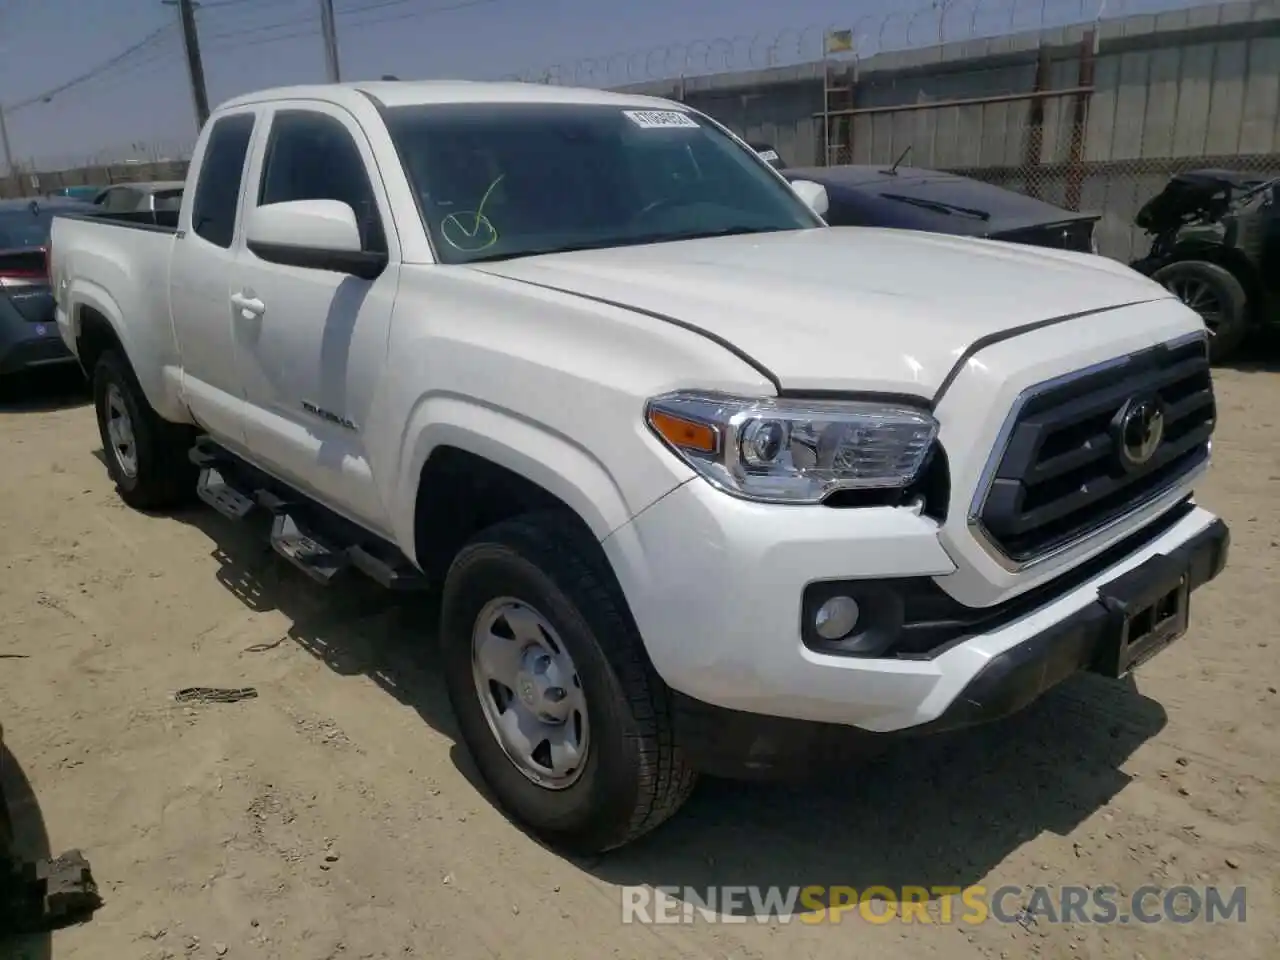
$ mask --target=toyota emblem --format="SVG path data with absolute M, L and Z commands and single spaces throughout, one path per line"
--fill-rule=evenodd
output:
M 1112 433 L 1121 466 L 1127 471 L 1134 471 L 1146 466 L 1156 453 L 1163 439 L 1165 415 L 1163 405 L 1158 397 L 1153 396 L 1131 397 L 1124 405 L 1114 419 Z

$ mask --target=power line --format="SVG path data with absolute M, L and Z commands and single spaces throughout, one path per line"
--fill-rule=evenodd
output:
M 174 51 L 160 49 L 167 38 L 176 31 L 175 25 L 171 24 L 156 29 L 111 58 L 56 86 L 4 108 L 7 114 L 44 103 L 106 75 L 123 76 L 173 56 Z M 319 36 L 322 32 L 316 18 L 296 17 L 272 23 L 209 34 L 201 45 L 207 50 L 224 50 Z M 366 3 L 335 10 L 338 17 L 358 17 L 355 21 L 344 24 L 344 28 L 355 29 L 422 18 L 497 3 L 503 0 L 456 0 L 452 3 L 396 13 L 383 13 L 369 17 L 359 16 L 415 2 L 417 0 L 372 0 Z M 199 11 L 239 6 L 251 0 L 208 0 L 197 7 Z M 300 26 L 308 23 L 305 28 L 272 36 L 261 36 L 262 32 Z M 252 0 L 260 4 L 279 4 L 287 0 Z
M 255 3 L 258 7 L 276 5 L 281 5 L 287 3 L 293 2 L 293 0 L 210 0 L 210 2 L 203 2 L 198 6 L 202 10 L 214 10 L 223 8 L 237 6 L 249 2 Z
M 167 25 L 153 31 L 118 54 L 85 72 L 41 93 L 5 107 L 9 113 L 37 104 L 50 101 L 53 97 L 93 80 L 115 69 L 149 47 L 158 46 L 160 41 L 175 30 L 173 25 Z
M 321 30 L 315 19 L 306 17 L 296 17 L 248 28 L 241 28 L 208 35 L 208 41 L 231 40 L 240 37 L 255 37 L 239 45 L 246 46 L 320 35 Z M 362 28 L 387 23 L 421 18 L 501 2 L 501 0 L 457 0 L 451 4 L 357 20 L 342 26 L 346 28 Z M 348 17 L 406 3 L 413 0 L 378 0 L 375 4 L 335 11 L 339 17 Z M 304 24 L 311 24 L 304 29 L 274 37 L 255 36 L 265 31 L 295 27 Z M 243 0 L 223 0 L 225 4 Z

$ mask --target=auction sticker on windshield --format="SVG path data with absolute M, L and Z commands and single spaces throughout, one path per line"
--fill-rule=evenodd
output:
M 624 115 L 639 127 L 646 129 L 671 128 L 695 128 L 699 126 L 688 114 L 680 111 L 623 111 Z

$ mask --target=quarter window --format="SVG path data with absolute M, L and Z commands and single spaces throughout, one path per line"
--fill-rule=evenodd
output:
M 217 120 L 212 127 L 201 166 L 192 207 L 192 229 L 198 236 L 222 248 L 230 248 L 234 235 L 235 220 L 245 164 L 255 120 L 253 113 L 227 115 Z

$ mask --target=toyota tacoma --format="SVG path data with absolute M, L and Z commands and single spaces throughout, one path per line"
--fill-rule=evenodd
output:
M 1167 290 L 1125 266 L 1083 253 L 908 231 L 827 227 L 823 187 L 785 179 L 723 125 L 679 103 L 616 93 L 521 84 L 374 82 L 275 89 L 219 106 L 201 132 L 178 212 L 144 220 L 108 212 L 55 219 L 49 258 L 60 333 L 91 377 L 107 467 L 123 501 L 139 509 L 171 508 L 195 496 L 232 519 L 259 518 L 275 549 L 320 583 L 365 573 L 392 589 L 440 591 L 439 622 L 421 621 L 422 640 L 434 637 L 461 735 L 498 802 L 537 834 L 568 850 L 604 851 L 632 841 L 676 812 L 701 772 L 755 777 L 801 774 L 819 759 L 1009 715 L 1078 670 L 1120 677 L 1186 631 L 1189 594 L 1222 570 L 1228 529 L 1192 497 L 1208 465 L 1216 412 L 1202 320 Z

